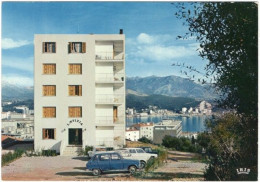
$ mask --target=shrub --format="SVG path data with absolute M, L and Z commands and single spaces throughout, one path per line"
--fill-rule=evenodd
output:
M 56 150 L 42 150 L 42 156 L 57 156 Z
M 157 148 L 156 150 L 158 153 L 158 157 L 156 158 L 150 158 L 147 163 L 145 169 L 146 172 L 154 170 L 156 168 L 162 164 L 163 164 L 163 163 L 167 158 L 167 151 L 161 148 Z
M 145 137 L 140 137 L 142 138 L 138 139 L 139 142 L 148 143 L 152 144 L 153 142 L 149 139 Z
M 20 149 L 16 150 L 12 153 L 13 152 L 10 152 L 6 154 L 2 155 L 2 161 L 1 165 L 3 166 L 6 165 L 11 162 L 21 157 L 24 152 L 23 150 L 18 150 Z

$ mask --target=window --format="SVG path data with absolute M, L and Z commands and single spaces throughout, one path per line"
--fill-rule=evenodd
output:
M 56 137 L 56 129 L 42 129 L 43 139 L 55 139 Z
M 56 86 L 54 85 L 43 85 L 43 96 L 56 96 Z
M 68 45 L 69 51 L 68 49 L 69 53 L 86 53 L 86 43 L 84 42 L 69 42 L 69 47 Z
M 69 64 L 69 74 L 82 74 L 82 64 Z
M 135 149 L 130 149 L 129 152 L 132 153 L 136 153 Z
M 82 117 L 82 107 L 69 107 L 69 117 Z
M 111 154 L 111 160 L 120 160 L 120 156 L 117 154 Z
M 103 161 L 109 160 L 109 154 L 102 154 L 104 155 L 100 155 L 100 160 Z
M 43 117 L 46 118 L 55 118 L 56 116 L 56 107 L 43 107 Z
M 69 92 L 69 96 L 82 96 L 82 85 L 69 85 L 68 88 Z
M 146 153 L 141 149 L 136 149 L 137 153 Z
M 43 74 L 56 74 L 56 64 L 43 64 Z
M 56 43 L 54 42 L 43 42 L 42 49 L 43 53 L 56 53 Z

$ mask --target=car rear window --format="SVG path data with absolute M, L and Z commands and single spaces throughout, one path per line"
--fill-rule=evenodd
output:
M 136 153 L 135 149 L 130 149 L 129 152 L 132 153 Z
M 102 161 L 109 160 L 110 156 L 109 158 L 109 154 L 101 154 L 100 157 L 100 161 Z

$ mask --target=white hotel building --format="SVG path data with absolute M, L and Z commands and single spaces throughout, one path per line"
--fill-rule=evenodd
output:
M 50 149 L 59 152 L 63 155 L 67 148 L 73 147 L 83 148 L 86 146 L 93 146 L 122 147 L 125 143 L 125 41 L 125 37 L 121 30 L 119 34 L 104 35 L 86 34 L 47 34 L 35 35 L 34 44 L 34 69 L 34 97 L 35 119 L 35 151 Z

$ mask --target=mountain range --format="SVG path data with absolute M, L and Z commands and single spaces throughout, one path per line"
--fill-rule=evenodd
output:
M 145 95 L 150 95 L 154 94 L 159 95 L 163 95 L 173 97 L 183 97 L 194 98 L 200 100 L 211 100 L 215 98 L 217 98 L 217 94 L 215 93 L 213 88 L 212 87 L 211 89 L 209 85 L 203 85 L 196 83 L 192 80 L 176 76 L 170 76 L 162 77 L 154 76 L 151 76 L 147 77 L 128 77 L 126 81 L 127 94 L 128 93 L 132 94 L 135 93 L 140 96 L 140 94 Z
M 161 95 L 173 97 L 178 97 L 193 98 L 197 100 L 211 100 L 217 97 L 213 89 L 211 89 L 207 86 L 200 85 L 191 80 L 180 77 L 174 76 L 159 77 L 157 76 L 150 76 L 148 77 L 128 77 L 126 80 L 126 89 L 127 95 L 145 96 L 154 95 Z M 20 100 L 33 99 L 33 94 L 34 92 L 33 87 L 27 87 L 15 85 L 2 81 L 2 100 L 15 99 Z

